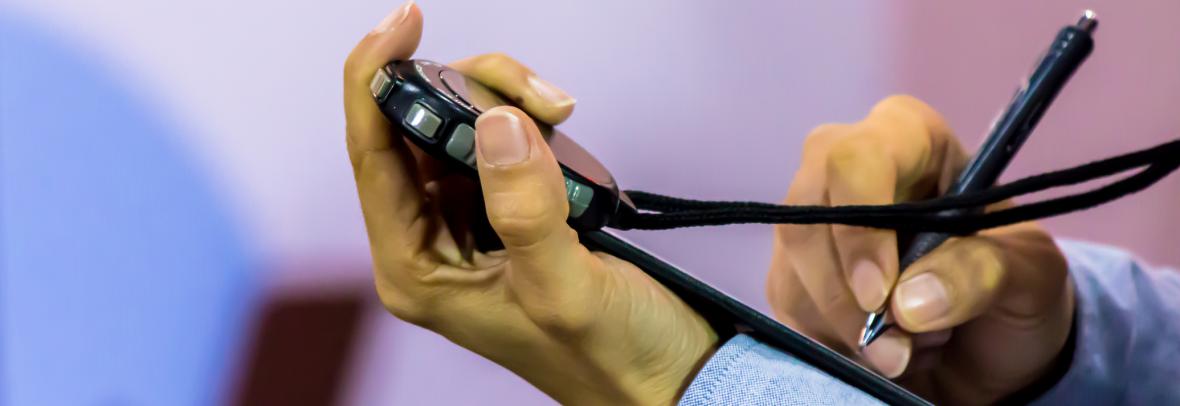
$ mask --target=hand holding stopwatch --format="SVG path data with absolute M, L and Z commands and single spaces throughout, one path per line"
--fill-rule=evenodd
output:
M 619 190 L 612 176 L 596 159 L 559 131 L 537 123 L 563 172 L 570 209 L 568 223 L 579 232 L 582 243 L 592 250 L 603 251 L 635 265 L 679 297 L 707 320 L 723 341 L 741 331 L 787 352 L 830 375 L 888 403 L 920 405 L 928 404 L 900 387 L 716 290 L 643 250 L 601 229 L 605 226 L 627 228 L 627 221 L 638 214 L 629 198 Z M 392 62 L 378 71 L 370 84 L 372 94 L 386 118 L 401 129 L 403 134 L 430 156 L 478 181 L 478 173 L 475 167 L 475 122 L 480 114 L 494 107 L 510 104 L 492 90 L 440 64 L 418 60 Z
M 1026 178 L 993 188 L 925 201 L 890 205 L 825 207 L 789 206 L 752 202 L 690 200 L 636 191 L 622 192 L 612 175 L 600 162 L 566 135 L 550 126 L 537 123 L 563 171 L 569 207 L 569 224 L 578 231 L 590 231 L 608 227 L 619 229 L 661 229 L 746 223 L 795 224 L 840 224 L 891 229 L 913 232 L 932 231 L 960 234 L 1063 214 L 1096 206 L 1146 188 L 1180 167 L 1180 142 L 1175 141 L 1147 149 L 1067 169 Z M 482 112 L 497 106 L 511 104 L 494 91 L 448 67 L 425 60 L 391 62 L 377 72 L 369 87 L 381 110 L 392 123 L 401 127 L 405 135 L 425 152 L 478 180 L 474 154 L 475 121 Z M 1017 196 L 1105 177 L 1134 169 L 1145 169 L 1140 173 L 1094 190 L 985 213 L 974 210 L 959 210 L 957 214 L 947 215 L 949 210 L 974 209 Z
M 475 164 L 475 122 L 480 114 L 494 107 L 511 104 L 494 91 L 446 66 L 425 60 L 409 60 L 390 63 L 378 71 L 371 82 L 370 89 L 381 110 L 392 123 L 401 127 L 408 138 L 427 153 L 478 180 Z M 537 123 L 563 172 L 569 207 L 569 225 L 580 231 L 596 230 L 606 226 L 616 226 L 618 220 L 635 211 L 633 203 L 619 189 L 614 179 L 601 163 L 557 128 Z

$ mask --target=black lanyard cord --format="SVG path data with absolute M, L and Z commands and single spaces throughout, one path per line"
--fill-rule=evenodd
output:
M 704 201 L 679 198 L 639 191 L 626 191 L 628 196 L 640 212 L 621 219 L 619 228 L 649 230 L 750 223 L 779 224 L 841 224 L 916 232 L 927 231 L 967 234 L 984 229 L 1060 215 L 1097 206 L 1147 188 L 1180 167 L 1180 140 L 1174 140 L 1154 147 L 1065 169 L 1028 177 L 983 191 L 922 201 L 886 205 L 830 206 L 794 206 L 742 201 Z M 1125 178 L 1088 191 L 985 213 L 980 213 L 979 208 L 1015 197 L 1060 187 L 1079 184 L 1125 172 L 1137 168 L 1143 169 Z

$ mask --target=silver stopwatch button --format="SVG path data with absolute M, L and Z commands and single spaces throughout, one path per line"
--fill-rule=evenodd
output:
M 432 141 L 434 140 L 436 133 L 442 122 L 441 118 L 428 109 L 420 102 L 415 102 L 404 117 L 405 124 L 416 132 L 422 137 Z
M 570 217 L 576 218 L 582 215 L 588 208 L 593 197 L 594 190 L 588 186 L 579 183 L 566 177 L 565 183 L 570 212 L 569 213 Z
M 386 73 L 384 68 L 377 71 L 370 84 L 371 94 L 378 103 L 383 103 L 392 89 L 395 81 Z
M 464 162 L 468 165 L 474 167 L 475 163 L 475 155 L 474 146 L 475 130 L 470 126 L 464 123 L 460 123 L 456 127 L 446 144 L 445 149 L 448 155 Z

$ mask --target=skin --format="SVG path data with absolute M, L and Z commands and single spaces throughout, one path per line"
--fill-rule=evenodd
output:
M 485 112 L 476 123 L 477 162 L 482 191 L 471 182 L 448 173 L 403 139 L 379 111 L 369 94 L 369 81 L 378 68 L 389 61 L 410 59 L 421 37 L 422 13 L 409 2 L 397 8 L 357 45 L 345 63 L 344 90 L 348 149 L 371 247 L 376 290 L 384 306 L 396 317 L 431 330 L 461 346 L 504 366 L 563 404 L 672 404 L 716 345 L 717 337 L 704 320 L 675 296 L 632 265 L 614 257 L 585 249 L 565 221 L 568 211 L 561 171 L 530 116 L 555 125 L 572 114 L 574 100 L 516 61 L 497 53 L 458 61 L 451 66 L 503 93 L 523 108 L 501 107 Z M 476 247 L 483 213 L 504 249 L 482 250 Z M 486 207 L 471 204 L 481 194 Z
M 1065 260 L 1050 236 L 1036 224 L 1026 223 L 990 230 L 971 237 L 951 239 L 904 271 L 899 273 L 898 237 L 891 231 L 835 225 L 778 225 L 767 293 L 778 320 L 866 364 L 937 404 L 989 404 L 1029 385 L 1044 374 L 1062 350 L 1071 328 L 1075 302 Z M 850 124 L 827 124 L 814 129 L 805 143 L 802 162 L 785 199 L 786 204 L 842 205 L 885 204 L 931 198 L 945 191 L 969 158 L 941 117 L 932 108 L 909 96 L 893 96 L 877 104 L 863 120 Z M 856 344 L 867 313 L 886 305 L 901 328 L 894 328 L 861 352 Z

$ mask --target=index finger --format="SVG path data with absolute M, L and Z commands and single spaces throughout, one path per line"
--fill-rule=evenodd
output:
M 343 89 L 348 150 L 355 167 L 367 152 L 385 150 L 405 144 L 390 136 L 391 127 L 372 98 L 369 85 L 377 70 L 392 60 L 407 59 L 414 53 L 420 40 L 422 27 L 422 15 L 416 4 L 408 1 L 388 15 L 353 48 L 345 62 Z
M 421 243 L 425 231 L 421 222 L 416 222 L 422 211 L 422 191 L 417 177 L 414 157 L 402 139 L 394 134 L 390 125 L 370 95 L 369 84 L 376 71 L 391 60 L 408 59 L 417 48 L 421 36 L 422 24 L 421 10 L 410 1 L 397 8 L 360 41 L 350 54 L 345 64 L 344 81 L 344 100 L 348 151 L 352 165 L 370 242 L 375 250 L 404 259 L 413 257 L 413 246 Z
M 572 114 L 576 100 L 563 90 L 551 83 L 539 77 L 529 68 L 513 58 L 503 53 L 491 53 L 467 58 L 448 64 L 453 68 L 500 93 L 505 96 L 531 116 L 550 125 L 555 125 L 564 121 Z
M 866 118 L 830 149 L 826 167 L 829 199 L 832 206 L 888 204 L 922 197 L 937 189 L 948 168 L 948 163 L 953 167 L 962 158 L 947 155 L 958 151 L 958 146 L 945 123 L 933 110 L 920 101 L 908 96 L 893 96 L 877 104 Z M 862 310 L 873 311 L 882 307 L 889 291 L 899 274 L 897 238 L 893 231 L 838 225 L 833 225 L 832 232 L 845 277 Z

